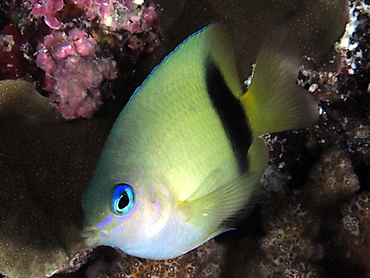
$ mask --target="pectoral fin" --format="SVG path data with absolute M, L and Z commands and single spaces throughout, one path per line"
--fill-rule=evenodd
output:
M 262 140 L 258 138 L 252 144 L 248 154 L 250 161 L 250 169 L 245 174 L 241 175 L 230 181 L 215 188 L 207 194 L 203 195 L 196 193 L 189 197 L 189 199 L 182 202 L 183 209 L 187 218 L 187 222 L 193 225 L 200 230 L 209 235 L 208 239 L 232 227 L 235 222 L 245 215 L 248 205 L 248 201 L 252 195 L 256 185 L 259 181 L 263 172 L 267 165 L 268 159 L 268 152 L 267 148 Z M 204 187 L 211 188 L 215 184 L 205 182 L 216 181 L 216 178 L 222 174 L 222 170 L 216 170 L 205 181 Z

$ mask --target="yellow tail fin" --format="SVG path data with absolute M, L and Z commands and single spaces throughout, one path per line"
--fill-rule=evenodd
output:
M 277 35 L 268 37 L 263 44 L 258 56 L 252 82 L 249 89 L 241 98 L 247 113 L 251 127 L 255 134 L 259 135 L 264 133 L 277 132 L 293 129 L 298 129 L 312 124 L 318 119 L 318 105 L 314 98 L 304 89 L 295 83 L 298 74 L 299 64 L 298 54 L 296 56 L 292 50 L 291 43 L 285 39 L 283 35 L 279 36 Z

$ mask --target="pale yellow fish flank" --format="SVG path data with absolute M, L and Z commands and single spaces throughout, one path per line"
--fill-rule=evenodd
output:
M 280 40 L 272 43 L 268 41 L 262 46 L 249 92 L 243 94 L 237 73 L 233 51 L 223 27 L 219 24 L 213 24 L 192 35 L 163 60 L 136 91 L 117 119 L 108 138 L 90 185 L 84 194 L 83 203 L 85 214 L 85 236 L 90 246 L 107 245 L 119 248 L 133 256 L 152 259 L 167 259 L 176 257 L 194 248 L 220 233 L 234 227 L 236 221 L 244 216 L 243 212 L 268 162 L 268 150 L 259 136 L 266 132 L 274 132 L 296 128 L 302 128 L 313 123 L 317 118 L 317 105 L 310 94 L 295 84 L 295 78 L 298 68 L 291 54 L 285 53 Z

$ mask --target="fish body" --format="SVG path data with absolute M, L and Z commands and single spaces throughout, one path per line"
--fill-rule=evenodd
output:
M 84 235 L 89 246 L 106 245 L 118 248 L 133 256 L 152 259 L 167 259 L 176 257 L 196 247 L 220 233 L 232 228 L 241 215 L 268 162 L 268 150 L 259 136 L 264 133 L 304 127 L 313 123 L 317 117 L 317 105 L 309 93 L 294 84 L 298 66 L 289 55 L 283 55 L 270 45 L 263 46 L 258 58 L 253 80 L 247 93 L 242 92 L 232 47 L 228 41 L 224 28 L 218 24 L 213 24 L 192 35 L 181 44 L 156 67 L 134 94 L 117 119 L 106 142 L 91 183 L 83 196 L 83 206 L 85 213 L 85 224 Z

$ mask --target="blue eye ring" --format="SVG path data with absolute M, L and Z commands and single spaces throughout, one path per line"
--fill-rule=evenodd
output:
M 115 187 L 115 188 L 113 196 L 113 213 L 117 214 L 118 215 L 124 215 L 131 211 L 134 205 L 134 192 L 131 186 L 126 184 L 120 184 Z

